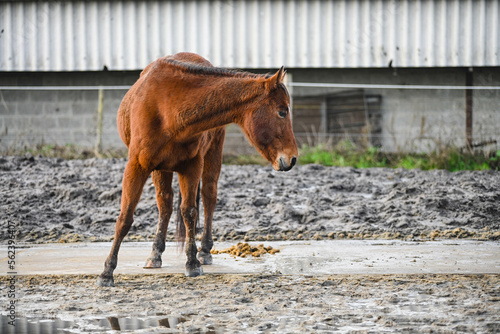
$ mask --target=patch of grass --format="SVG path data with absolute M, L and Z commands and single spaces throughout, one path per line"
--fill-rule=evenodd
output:
M 319 145 L 315 147 L 303 146 L 299 153 L 299 163 L 305 164 L 313 163 L 328 166 L 350 166 L 358 168 L 383 167 L 387 167 L 388 163 L 387 158 L 378 148 L 372 147 L 363 151 L 356 149 L 354 145 L 346 143 L 341 143 L 331 150 L 322 145 Z
M 451 148 L 444 149 L 439 152 L 433 152 L 428 154 L 410 153 L 393 153 L 381 152 L 380 149 L 373 147 L 366 149 L 359 149 L 354 144 L 346 142 L 341 142 L 335 146 L 330 148 L 320 145 L 313 147 L 303 146 L 299 153 L 299 164 L 308 164 L 313 163 L 328 166 L 351 166 L 357 168 L 386 167 L 391 168 L 420 169 L 424 170 L 439 169 L 444 169 L 450 171 L 473 170 L 500 170 L 500 150 L 491 155 L 488 155 L 481 152 L 461 152 L 459 149 Z

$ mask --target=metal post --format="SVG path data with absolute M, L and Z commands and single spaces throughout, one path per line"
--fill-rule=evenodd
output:
M 465 128 L 466 130 L 466 146 L 469 150 L 472 148 L 473 134 L 473 89 L 465 89 L 465 98 L 466 106 L 465 104 L 466 120 Z M 470 87 L 473 86 L 473 68 L 469 68 L 466 73 L 466 80 L 465 85 Z
M 97 119 L 97 136 L 96 140 L 95 153 L 98 157 L 101 156 L 102 148 L 102 131 L 103 109 L 104 89 L 101 87 L 99 90 L 98 100 Z

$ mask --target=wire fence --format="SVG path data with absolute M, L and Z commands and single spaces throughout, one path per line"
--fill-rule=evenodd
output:
M 356 89 L 388 89 L 431 90 L 500 90 L 500 86 L 471 86 L 449 85 L 400 85 L 378 84 L 357 84 L 335 83 L 291 82 L 287 82 L 287 86 L 294 87 L 325 88 Z M 131 85 L 86 85 L 84 86 L 0 86 L 0 91 L 31 90 L 50 91 L 59 90 L 63 91 L 72 90 L 126 90 L 130 89 Z
M 496 150 L 500 139 L 500 112 L 499 108 L 500 86 L 486 85 L 411 85 L 298 82 L 286 82 L 292 94 L 293 106 L 292 114 L 295 134 L 300 144 L 332 143 L 345 139 L 365 145 L 379 146 L 388 151 L 401 150 L 431 150 L 440 145 L 464 146 L 469 139 L 474 138 L 467 144 L 471 147 L 493 146 Z M 4 151 L 16 147 L 45 144 L 65 145 L 69 143 L 80 146 L 94 147 L 98 150 L 104 147 L 123 147 L 118 135 L 115 122 L 116 112 L 123 96 L 131 85 L 84 85 L 80 86 L 0 86 L 0 150 Z M 226 146 L 245 152 L 251 151 L 241 132 L 234 126 L 227 131 Z M 95 96 L 76 96 L 64 97 L 67 92 L 96 92 Z M 374 112 L 368 100 L 377 95 L 381 101 Z M 359 102 L 353 102 L 353 95 L 345 97 L 345 92 L 358 92 L 362 98 Z M 468 93 L 474 95 L 474 105 L 468 106 L 465 97 Z M 41 95 L 34 96 L 30 93 L 38 91 Z M 110 97 L 112 91 L 118 92 Z

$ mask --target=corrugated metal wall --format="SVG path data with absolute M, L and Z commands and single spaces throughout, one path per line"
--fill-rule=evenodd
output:
M 345 68 L 368 67 L 387 67 L 391 61 L 394 67 L 500 66 L 500 6 L 497 0 L 438 1 L 416 0 L 388 1 L 383 0 L 303 1 L 253 1 L 24 1 L 0 2 L 0 71 L 74 71 L 101 70 L 105 66 L 111 70 L 140 70 L 157 57 L 182 51 L 196 52 L 209 59 L 216 66 L 247 68 L 275 68 L 284 64 L 290 68 L 315 68 L 328 67 Z

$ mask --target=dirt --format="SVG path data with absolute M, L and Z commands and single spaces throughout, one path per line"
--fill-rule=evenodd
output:
M 343 333 L 392 332 L 447 333 L 466 332 L 498 333 L 500 329 L 500 275 L 340 275 L 316 277 L 275 275 L 207 275 L 196 278 L 187 278 L 181 275 L 116 275 L 116 288 L 100 288 L 95 285 L 96 276 L 23 276 L 18 283 L 22 296 L 18 308 L 22 309 L 25 316 L 36 317 L 55 317 L 74 321 L 73 330 L 87 331 L 96 319 L 135 317 L 144 319 L 173 317 L 182 320 L 174 330 L 182 332 L 205 332 L 231 333 L 238 332 L 261 333 L 269 332 L 290 333 Z M 167 328 L 158 326 L 149 328 L 148 332 L 170 332 Z
M 456 172 L 374 168 L 364 169 L 325 167 L 318 165 L 298 166 L 286 173 L 274 172 L 271 167 L 224 165 L 219 182 L 218 201 L 214 218 L 214 240 L 248 241 L 352 238 L 357 239 L 387 239 L 426 240 L 440 238 L 469 238 L 487 240 L 499 240 L 500 233 L 500 171 Z M 15 225 L 17 241 L 32 243 L 94 241 L 110 241 L 113 235 L 115 222 L 119 213 L 122 176 L 126 161 L 117 159 L 67 160 L 28 156 L 21 157 L 0 156 L 0 244 L 7 241 L 7 225 Z M 153 183 L 148 180 L 135 214 L 135 221 L 127 239 L 133 241 L 152 240 L 158 217 Z M 174 241 L 174 226 L 171 222 L 167 240 Z
M 58 318 L 71 321 L 75 333 L 95 328 L 96 320 L 113 322 L 126 317 L 153 319 L 172 317 L 179 320 L 173 330 L 160 325 L 162 321 L 142 332 L 286 332 L 290 333 L 325 332 L 425 332 L 441 333 L 472 332 L 494 333 L 500 331 L 500 275 L 324 275 L 318 276 L 274 274 L 270 275 L 207 275 L 195 278 L 167 274 L 163 275 L 116 275 L 114 288 L 100 288 L 95 285 L 96 275 L 18 276 L 16 284 L 18 317 Z M 298 166 L 288 173 L 276 173 L 270 167 L 252 166 L 223 166 L 219 186 L 218 202 L 214 219 L 215 240 L 246 241 L 324 239 L 390 239 L 423 240 L 458 238 L 496 240 L 500 239 L 500 172 L 491 171 L 450 173 L 442 170 L 430 171 L 373 168 L 369 169 L 340 168 L 309 165 Z M 14 225 L 17 244 L 111 240 L 119 210 L 122 175 L 126 161 L 117 159 L 62 160 L 27 155 L 23 157 L 0 156 L 0 243 L 6 244 L 9 236 L 7 230 Z M 152 240 L 158 218 L 153 184 L 147 181 L 128 240 L 137 241 Z M 2 305 L 8 305 L 7 288 L 9 276 L 0 276 L 2 281 L 0 295 Z M 167 238 L 173 241 L 174 231 L 171 227 Z

